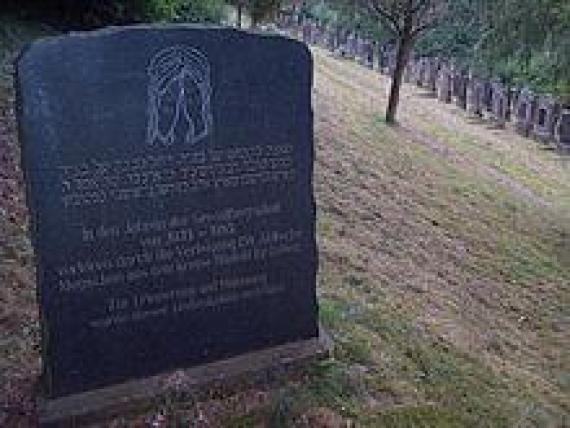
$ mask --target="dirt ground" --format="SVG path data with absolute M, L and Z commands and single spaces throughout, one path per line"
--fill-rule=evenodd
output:
M 455 106 L 443 104 L 410 84 L 403 88 L 398 127 L 388 127 L 382 119 L 390 80 L 353 62 L 332 57 L 328 52 L 314 47 L 315 78 L 313 101 L 316 145 L 315 190 L 318 208 L 318 241 L 320 252 L 318 287 L 321 320 L 335 341 L 334 358 L 311 367 L 306 376 L 268 388 L 255 387 L 233 395 L 203 401 L 166 397 L 153 408 L 110 421 L 104 426 L 295 426 L 348 427 L 352 426 L 437 427 L 447 426 L 570 427 L 570 164 L 568 159 L 534 141 L 469 117 Z M 39 367 L 38 328 L 31 247 L 26 231 L 26 215 L 13 108 L 13 91 L 5 79 L 0 91 L 0 426 L 34 426 L 35 411 L 33 398 Z

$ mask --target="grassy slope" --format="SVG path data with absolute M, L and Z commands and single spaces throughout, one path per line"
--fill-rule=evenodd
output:
M 315 81 L 314 102 L 317 157 L 315 182 L 321 262 L 319 280 L 322 322 L 337 342 L 333 360 L 314 366 L 305 382 L 292 382 L 278 390 L 254 392 L 225 400 L 219 398 L 202 407 L 165 400 L 162 409 L 167 421 L 190 419 L 213 406 L 218 414 L 210 424 L 237 426 L 269 425 L 344 426 L 349 419 L 359 426 L 562 426 L 570 424 L 569 301 L 570 267 L 570 165 L 532 141 L 470 122 L 459 109 L 437 103 L 409 85 L 404 89 L 399 128 L 389 128 L 381 120 L 388 80 L 351 62 L 334 59 L 315 48 Z M 0 211 L 0 278 L 3 286 L 0 290 L 0 378 L 4 417 L 19 422 L 32 413 L 28 400 L 37 371 L 37 328 L 29 248 L 17 215 L 17 204 Z M 0 147 L 11 146 L 14 138 L 9 85 L 4 77 L 0 102 L 3 114 Z M 37 32 L 15 26 L 1 48 L 13 51 L 19 41 L 33 36 Z M 158 413 L 154 410 L 123 423 L 152 419 Z
M 336 367 L 350 379 L 356 369 L 360 381 L 350 389 L 348 413 L 362 424 L 396 426 L 516 426 L 561 426 L 568 423 L 570 378 L 569 339 L 570 235 L 570 164 L 534 142 L 469 121 L 462 111 L 436 102 L 411 85 L 404 88 L 399 128 L 388 128 L 380 118 L 389 81 L 353 63 L 334 59 L 318 48 L 314 52 L 316 67 L 315 109 L 317 152 L 316 188 L 318 201 L 321 260 L 320 290 L 323 320 L 337 340 Z

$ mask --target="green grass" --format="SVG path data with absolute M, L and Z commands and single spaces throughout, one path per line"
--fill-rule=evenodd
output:
M 362 421 L 362 426 L 394 428 L 402 428 L 406 427 L 413 428 L 458 428 L 465 427 L 467 424 L 460 414 L 451 410 L 444 410 L 431 406 L 411 406 L 409 407 L 397 408 L 386 411 Z

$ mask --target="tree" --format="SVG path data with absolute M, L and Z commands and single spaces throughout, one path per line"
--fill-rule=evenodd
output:
M 368 6 L 376 16 L 388 26 L 396 38 L 397 44 L 396 64 L 386 114 L 386 123 L 395 124 L 403 73 L 414 45 L 419 36 L 427 30 L 437 26 L 447 13 L 448 2 L 453 0 L 369 0 Z
M 522 85 L 529 85 L 538 90 L 551 92 L 570 100 L 570 25 L 570 2 L 565 0 L 478 0 L 481 13 L 482 28 L 479 40 L 475 48 L 473 57 L 477 59 L 480 68 L 492 75 L 498 74 L 509 80 Z

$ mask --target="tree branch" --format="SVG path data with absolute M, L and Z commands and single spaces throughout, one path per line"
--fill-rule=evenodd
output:
M 427 6 L 428 9 L 432 0 L 420 0 L 415 6 L 410 9 L 409 10 L 408 14 L 410 15 L 414 15 L 418 13 L 422 9 Z
M 396 15 L 394 15 L 387 10 L 381 6 L 374 0 L 369 0 L 368 4 L 370 9 L 386 21 L 387 21 L 392 28 L 394 32 L 400 35 L 402 31 L 402 29 Z
M 415 38 L 420 34 L 425 31 L 432 28 L 436 27 L 438 24 L 437 20 L 434 20 L 430 22 L 427 22 L 416 27 L 411 31 L 411 38 Z

